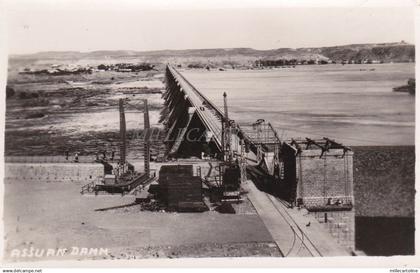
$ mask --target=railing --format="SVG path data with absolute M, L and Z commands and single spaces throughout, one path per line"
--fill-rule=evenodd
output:
M 224 117 L 223 116 L 222 112 L 209 100 L 203 95 L 177 71 L 172 67 L 168 65 L 168 69 L 176 81 L 180 86 L 184 92 L 188 99 L 195 108 L 200 118 L 206 126 L 206 127 L 210 129 L 214 136 L 217 145 L 221 148 L 221 140 L 222 132 L 220 118 Z M 202 110 L 203 107 L 209 111 Z
M 223 112 L 211 101 L 194 87 L 187 79 L 172 66 L 168 65 L 167 69 L 168 71 L 187 97 L 193 107 L 195 107 L 197 113 L 204 124 L 214 135 L 215 143 L 222 150 L 222 121 L 224 118 Z M 242 130 L 240 126 L 236 124 L 237 131 L 241 133 L 242 137 L 238 135 L 239 138 L 242 138 L 249 144 L 251 151 L 257 154 L 260 145 L 258 145 L 253 137 Z M 270 135 L 270 143 L 281 143 L 277 134 L 273 127 L 268 123 Z M 232 142 L 239 141 L 239 139 L 236 139 Z M 205 108 L 205 110 L 201 109 Z
M 5 157 L 5 161 L 6 163 L 94 163 L 95 161 L 95 156 L 78 156 L 78 161 L 76 162 L 75 159 L 74 154 L 70 154 L 66 159 L 66 155 L 52 156 L 7 156 Z
M 189 87 L 209 105 L 210 105 L 213 110 L 215 110 L 220 117 L 223 118 L 223 112 L 210 100 L 204 95 L 195 88 L 187 79 L 174 68 L 172 66 L 168 66 L 169 70 L 171 71 L 172 75 L 176 76 L 178 79 L 182 79 Z
M 79 193 L 84 194 L 87 192 L 90 193 L 94 192 L 95 186 L 95 181 L 94 181 L 92 182 L 91 182 L 83 186 L 82 185 L 81 192 Z

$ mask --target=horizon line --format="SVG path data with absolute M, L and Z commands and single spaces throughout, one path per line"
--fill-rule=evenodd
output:
M 353 43 L 336 45 L 326 46 L 318 46 L 296 47 L 283 47 L 264 49 L 257 49 L 250 47 L 226 47 L 204 48 L 195 48 L 173 49 L 157 49 L 145 50 L 123 49 L 101 49 L 88 51 L 70 50 L 51 50 L 39 51 L 31 53 L 10 53 L 8 57 L 20 56 L 24 56 L 41 54 L 50 53 L 61 53 L 70 52 L 77 53 L 86 54 L 103 51 L 113 52 L 118 51 L 129 51 L 139 53 L 143 53 L 165 51 L 177 51 L 200 50 L 213 50 L 222 49 L 227 50 L 232 49 L 250 49 L 258 51 L 269 51 L 281 49 L 289 49 L 296 50 L 300 49 L 321 48 L 342 47 L 347 46 L 368 45 L 395 44 L 408 45 L 415 46 L 415 43 L 407 42 L 406 40 L 402 40 L 397 42 L 381 42 L 359 43 Z

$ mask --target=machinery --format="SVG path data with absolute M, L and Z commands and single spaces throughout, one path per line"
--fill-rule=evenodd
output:
M 124 104 L 124 100 L 120 98 L 119 102 L 120 124 L 120 156 L 117 167 L 113 167 L 105 158 L 98 161 L 105 165 L 106 174 L 103 179 L 96 183 L 91 183 L 82 187 L 82 194 L 86 191 L 95 193 L 96 194 L 101 191 L 109 193 L 117 193 L 126 194 L 132 191 L 139 186 L 152 181 L 154 177 L 150 177 L 150 125 L 147 100 L 144 100 L 144 128 L 146 135 L 144 145 L 144 172 L 139 172 L 135 171 L 134 166 L 126 160 L 127 143 L 126 140 L 126 125 Z
M 205 178 L 205 182 L 212 191 L 212 196 L 215 201 L 230 202 L 236 202 L 240 201 L 240 182 L 246 180 L 246 161 L 244 152 L 245 152 L 243 141 L 238 136 L 233 134 L 235 125 L 234 121 L 229 119 L 228 113 L 227 94 L 223 92 L 224 102 L 224 115 L 222 121 L 222 154 L 223 162 L 219 163 L 217 167 L 215 167 L 215 174 L 210 175 L 213 168 L 213 166 L 209 163 L 211 167 L 208 174 Z M 238 146 L 236 142 L 241 142 L 240 147 L 235 150 L 241 150 L 241 154 L 235 154 L 232 146 Z

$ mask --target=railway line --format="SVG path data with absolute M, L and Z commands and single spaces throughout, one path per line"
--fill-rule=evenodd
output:
M 287 210 L 287 206 L 290 206 L 287 202 L 271 195 L 267 193 L 265 193 L 268 198 L 279 213 L 288 224 L 294 235 L 293 243 L 289 250 L 285 253 L 285 257 L 294 257 L 299 256 L 299 253 L 304 249 L 313 257 L 321 257 L 323 256 L 319 249 L 315 245 L 299 226 Z

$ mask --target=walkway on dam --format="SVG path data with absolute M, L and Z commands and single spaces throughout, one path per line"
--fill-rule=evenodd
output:
M 67 159 L 65 155 L 53 156 L 5 156 L 5 162 L 10 163 L 76 163 L 75 161 L 75 157 L 74 153 L 68 156 L 68 158 Z M 91 156 L 78 156 L 78 163 L 94 163 L 97 156 L 93 155 Z
M 215 143 L 220 150 L 221 151 L 224 142 L 229 141 L 229 146 L 235 149 L 234 153 L 241 154 L 241 148 L 239 138 L 237 133 L 230 134 L 229 137 L 222 140 L 223 136 L 223 128 L 222 121 L 226 118 L 224 113 L 217 106 L 198 90 L 178 71 L 173 66 L 167 65 L 167 71 L 173 78 L 176 84 L 177 88 L 176 90 L 169 90 L 165 98 L 167 100 L 172 100 L 174 96 L 173 93 L 182 92 L 184 95 L 184 99 L 188 100 L 192 108 L 194 108 L 194 113 L 196 113 L 203 124 L 206 128 L 211 133 Z M 170 149 L 171 153 L 175 153 L 184 137 L 184 134 L 178 134 L 178 138 Z M 172 125 L 168 124 L 169 132 L 173 132 L 174 126 L 178 123 L 174 122 Z M 182 129 L 184 133 L 188 130 L 189 122 Z M 235 130 L 241 131 L 240 127 L 235 127 Z M 178 105 L 172 103 L 172 107 L 177 107 Z M 190 121 L 192 117 L 192 113 L 190 114 Z M 250 144 L 251 140 L 247 139 Z
M 219 145 L 221 144 L 222 130 L 221 119 L 223 115 L 220 109 L 219 109 L 209 100 L 202 94 L 175 69 L 171 66 L 168 66 L 169 71 L 170 71 L 182 89 L 185 94 L 187 99 L 191 102 L 191 105 L 197 109 L 197 112 L 203 122 L 207 127 L 214 135 L 215 138 Z
M 349 256 L 350 252 L 345 249 L 341 246 L 337 244 L 335 240 L 321 224 L 317 220 L 314 216 L 308 214 L 305 209 L 289 208 L 283 203 L 276 198 L 256 188 L 252 181 L 249 180 L 242 184 L 243 189 L 247 191 L 249 199 L 272 236 L 283 256 L 288 257 L 314 257 L 337 256 Z

